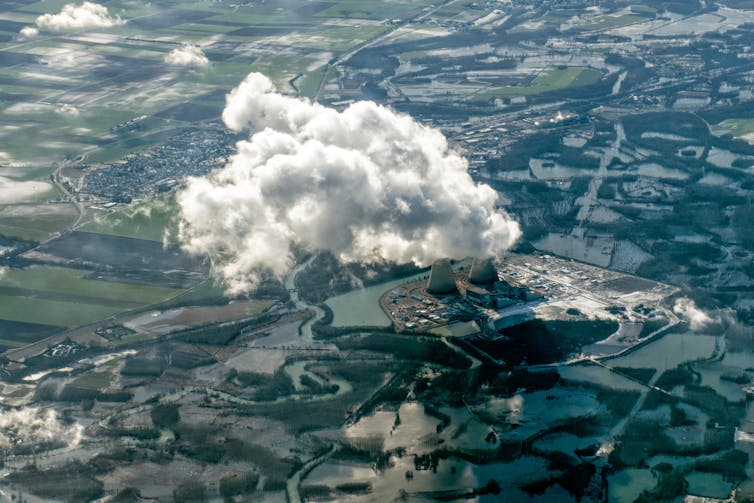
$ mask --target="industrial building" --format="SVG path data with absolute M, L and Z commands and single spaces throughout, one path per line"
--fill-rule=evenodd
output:
M 498 281 L 498 273 L 493 261 L 492 257 L 483 259 L 475 258 L 472 263 L 468 279 L 470 283 L 477 285 L 486 285 Z
M 436 295 L 445 295 L 457 292 L 457 287 L 451 264 L 449 259 L 441 259 L 434 262 L 431 268 L 430 274 L 427 286 L 427 292 Z

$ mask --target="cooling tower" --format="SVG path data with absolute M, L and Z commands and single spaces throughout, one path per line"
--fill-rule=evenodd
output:
M 484 258 L 486 259 L 475 258 L 472 263 L 469 275 L 469 281 L 474 284 L 486 284 L 493 283 L 498 280 L 498 274 L 493 262 L 493 258 Z
M 456 292 L 457 289 L 450 261 L 447 259 L 441 259 L 434 262 L 431 268 L 427 289 L 428 293 L 439 294 L 446 294 Z

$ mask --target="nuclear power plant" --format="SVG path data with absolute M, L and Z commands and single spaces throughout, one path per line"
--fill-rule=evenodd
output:
M 394 289 L 384 295 L 381 301 L 382 308 L 396 324 L 398 330 L 431 330 L 439 326 L 460 324 L 464 332 L 477 333 L 480 329 L 496 331 L 501 324 L 518 323 L 530 318 L 532 310 L 522 308 L 515 312 L 501 314 L 501 310 L 512 308 L 542 297 L 541 293 L 519 284 L 512 278 L 501 279 L 494 257 L 474 258 L 469 266 L 468 262 L 460 262 L 454 270 L 449 259 L 439 259 L 432 264 L 428 279 L 415 281 Z
M 469 275 L 469 282 L 478 285 L 485 285 L 493 283 L 499 280 L 497 271 L 494 264 L 492 257 L 482 259 L 476 258 L 473 260 Z
M 634 300 L 622 301 L 619 293 L 629 279 L 642 286 L 641 281 L 630 276 L 543 254 L 508 254 L 503 261 L 488 256 L 462 260 L 452 265 L 450 259 L 441 259 L 434 262 L 427 276 L 416 277 L 384 293 L 380 299 L 380 306 L 393 322 L 398 332 L 414 332 L 456 337 L 497 337 L 499 331 L 528 321 L 543 313 L 549 319 L 570 320 L 577 317 L 593 319 L 602 316 L 620 317 L 624 319 L 643 318 L 644 314 L 627 310 Z M 589 309 L 589 314 L 580 314 Z
M 431 269 L 427 286 L 427 292 L 436 295 L 443 295 L 453 293 L 457 291 L 453 270 L 449 259 L 441 259 L 434 262 Z

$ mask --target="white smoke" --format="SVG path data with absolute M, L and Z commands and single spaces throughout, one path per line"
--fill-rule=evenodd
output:
M 57 32 L 61 31 L 90 28 L 111 27 L 116 25 L 120 25 L 126 23 L 121 18 L 110 16 L 107 7 L 90 1 L 84 1 L 80 6 L 73 3 L 66 4 L 58 14 L 44 14 L 36 18 L 35 23 L 38 28 L 26 27 L 21 30 L 22 37 L 28 37 L 36 35 L 39 29 L 53 31 Z
M 695 331 L 702 330 L 708 327 L 714 323 L 719 323 L 720 321 L 719 317 L 713 318 L 704 311 L 697 307 L 697 306 L 693 300 L 684 297 L 676 300 L 673 309 L 676 314 L 687 319 L 689 323 L 690 328 Z
M 187 44 L 173 50 L 165 56 L 164 61 L 168 64 L 177 66 L 196 67 L 201 68 L 209 66 L 210 63 L 207 57 L 199 46 Z
M 298 243 L 314 249 L 331 250 L 342 262 L 413 262 L 423 267 L 442 257 L 494 256 L 510 248 L 520 235 L 519 227 L 503 210 L 496 208 L 497 194 L 490 186 L 474 183 L 467 170 L 467 161 L 450 149 L 442 133 L 372 102 L 356 102 L 342 112 L 276 93 L 269 78 L 254 72 L 229 94 L 223 116 L 226 125 L 236 131 L 251 130 L 250 139 L 237 143 L 237 152 L 225 167 L 204 178 L 191 178 L 177 197 L 181 212 L 179 238 L 187 251 L 209 256 L 215 272 L 225 281 L 230 292 L 239 293 L 253 288 L 263 270 L 282 276 L 291 264 L 291 243 Z
M 51 409 L 42 410 L 36 407 L 27 407 L 19 409 L 13 409 L 0 412 L 0 449 L 9 449 L 18 445 L 30 445 L 45 442 L 61 441 L 70 446 L 78 445 L 82 438 L 83 432 L 83 426 L 79 424 L 68 426 L 63 425 L 58 419 L 55 411 Z

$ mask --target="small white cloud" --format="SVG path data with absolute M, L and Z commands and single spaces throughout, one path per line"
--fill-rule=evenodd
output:
M 696 331 L 706 328 L 713 323 L 721 321 L 718 319 L 714 319 L 698 307 L 693 300 L 684 297 L 676 300 L 673 310 L 676 314 L 685 318 L 689 321 L 689 325 L 691 329 Z
M 22 28 L 19 33 L 20 37 L 20 38 L 25 39 L 33 38 L 37 36 L 39 32 L 37 28 L 29 26 Z
M 80 6 L 73 3 L 65 5 L 59 13 L 55 14 L 45 14 L 38 17 L 35 21 L 36 25 L 40 29 L 52 31 L 60 31 L 77 29 L 107 27 L 124 24 L 126 22 L 118 17 L 110 17 L 107 7 L 101 5 L 93 2 L 85 1 Z
M 173 50 L 165 56 L 164 61 L 168 64 L 177 66 L 196 67 L 202 68 L 209 66 L 210 61 L 199 46 L 187 44 Z
M 78 445 L 82 438 L 83 428 L 79 423 L 71 426 L 65 426 L 58 420 L 56 412 L 51 409 L 44 410 L 36 407 L 28 407 L 0 412 L 0 448 L 7 449 L 17 445 L 33 445 L 42 442 L 62 441 L 71 446 Z

